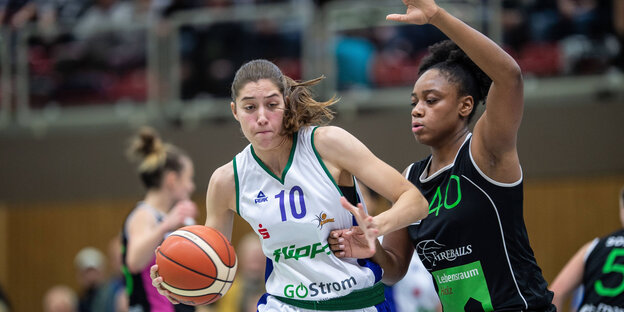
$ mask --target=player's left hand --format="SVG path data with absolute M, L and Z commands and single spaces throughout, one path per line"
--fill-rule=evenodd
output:
M 349 229 L 334 230 L 330 234 L 328 241 L 331 250 L 337 258 L 354 258 L 363 259 L 372 257 L 375 253 L 375 248 L 371 249 L 369 246 L 369 242 L 359 226 L 354 226 Z
M 171 293 L 162 286 L 163 279 L 158 273 L 158 265 L 155 264 L 150 267 L 150 277 L 152 281 L 152 285 L 157 289 L 158 293 L 164 296 L 173 304 L 179 304 L 179 302 L 170 296 Z M 158 246 L 157 251 L 159 247 Z
M 403 0 L 403 2 L 406 6 L 406 14 L 391 14 L 386 17 L 387 21 L 388 20 L 419 25 L 423 25 L 428 23 L 431 21 L 432 17 L 436 15 L 440 9 L 437 5 L 434 0 Z
M 346 200 L 343 196 L 341 202 L 342 206 L 351 212 L 356 219 L 358 226 L 351 227 L 350 229 L 335 230 L 331 232 L 328 241 L 331 249 L 337 257 L 364 258 L 368 258 L 375 254 L 375 242 L 379 232 L 372 216 L 368 215 L 361 204 L 354 206 Z

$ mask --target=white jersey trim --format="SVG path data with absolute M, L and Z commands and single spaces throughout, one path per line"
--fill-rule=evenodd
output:
M 406 168 L 405 173 L 405 177 L 409 182 L 409 177 L 410 173 L 412 170 L 414 166 L 414 163 L 412 163 Z M 412 225 L 417 225 L 421 224 L 422 219 L 417 221 L 411 224 Z M 410 182 L 411 184 L 411 181 Z
M 405 178 L 409 180 L 409 175 L 414 165 L 414 163 L 412 163 L 406 168 L 405 173 Z
M 510 183 L 499 182 L 487 176 L 478 166 L 473 158 L 471 146 L 472 146 L 472 141 L 470 142 L 469 151 L 470 159 L 473 165 L 479 174 L 486 180 L 492 184 L 497 186 L 504 187 L 513 187 L 518 185 L 522 182 L 523 178 L 523 174 L 521 166 L 520 167 L 521 175 L 519 179 L 517 181 Z
M 437 176 L 441 174 L 445 171 L 453 167 L 455 163 L 459 153 L 461 149 L 467 141 L 471 138 L 472 134 L 473 133 L 468 133 L 468 134 L 461 146 L 458 149 L 454 158 L 453 162 L 446 166 L 440 169 L 436 172 L 430 176 L 426 177 L 426 174 L 428 171 L 433 158 L 433 154 L 430 158 L 425 168 L 421 174 L 422 175 L 418 178 L 421 183 L 425 183 L 433 179 Z
M 333 184 L 341 195 L 343 195 L 341 190 L 338 184 L 333 177 L 329 171 L 322 158 L 315 146 L 315 137 L 316 131 L 319 127 L 317 126 L 312 129 L 311 138 L 311 145 L 313 152 L 322 168 L 329 179 Z
M 584 256 L 584 262 L 586 262 L 588 258 L 591 253 L 595 248 L 599 242 L 599 238 L 595 238 L 591 243 L 586 252 Z

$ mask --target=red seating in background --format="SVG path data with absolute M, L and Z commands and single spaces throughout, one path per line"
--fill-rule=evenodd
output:
M 563 69 L 561 53 L 559 46 L 556 42 L 547 42 L 545 43 L 530 43 L 526 45 L 514 56 L 524 73 L 530 74 L 541 77 L 555 76 L 561 74 Z
M 374 56 L 371 73 L 374 85 L 378 87 L 388 87 L 412 85 L 418 77 L 418 67 L 424 54 L 420 54 L 413 58 L 404 57 L 393 53 L 384 53 Z
M 144 102 L 147 98 L 147 78 L 145 69 L 134 69 L 120 76 L 116 76 L 109 87 L 105 91 L 109 96 L 113 102 L 126 99 L 139 102 Z

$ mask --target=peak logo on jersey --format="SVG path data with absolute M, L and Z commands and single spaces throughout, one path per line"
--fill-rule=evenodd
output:
M 278 263 L 283 256 L 283 260 L 292 259 L 298 260 L 299 258 L 303 258 L 308 257 L 312 259 L 316 257 L 317 254 L 326 253 L 327 255 L 331 254 L 331 250 L 329 250 L 329 244 L 325 244 L 323 247 L 320 242 L 314 244 L 301 247 L 298 248 L 294 245 L 277 249 L 275 250 L 273 254 L 275 257 L 275 262 Z
M 258 234 L 259 233 L 261 235 L 262 239 L 266 239 L 270 238 L 270 233 L 269 235 L 268 229 L 264 228 L 263 228 L 262 224 L 259 224 Z
M 316 215 L 316 221 L 318 222 L 318 226 L 321 230 L 322 229 L 324 224 L 332 222 L 335 222 L 334 218 L 327 218 L 327 214 L 325 212 L 321 212 L 317 217 Z
M 472 245 L 460 246 L 460 247 L 443 250 L 444 245 L 439 243 L 434 240 L 425 240 L 418 243 L 416 247 L 416 250 L 420 258 L 424 262 L 429 262 L 432 266 L 436 266 L 438 261 L 453 261 L 462 256 L 468 255 L 472 253 Z
M 331 294 L 332 292 L 336 293 L 342 291 L 353 288 L 357 283 L 354 277 L 350 275 L 350 277 L 344 280 L 337 282 L 316 282 L 310 283 L 307 287 L 302 283 L 296 285 L 289 284 L 284 287 L 284 296 L 288 298 L 296 298 L 294 297 L 302 298 L 311 297 L 315 297 L 319 295 L 319 293 L 324 294 Z
M 264 202 L 268 202 L 268 197 L 261 191 L 259 191 L 258 196 L 257 194 L 255 201 L 254 199 L 255 204 L 261 203 Z

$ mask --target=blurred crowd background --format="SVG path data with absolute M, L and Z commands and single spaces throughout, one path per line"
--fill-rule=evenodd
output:
M 109 286 L 103 295 L 111 302 L 119 284 L 117 252 L 109 243 L 115 241 L 126 215 L 142 195 L 135 171 L 122 156 L 128 136 L 138 127 L 147 124 L 157 127 L 164 137 L 189 152 L 196 163 L 197 193 L 192 197 L 202 211 L 205 187 L 213 170 L 243 148 L 245 141 L 229 114 L 230 85 L 236 69 L 251 58 L 266 58 L 276 63 L 290 78 L 305 79 L 326 75 L 326 80 L 314 90 L 322 97 L 340 96 L 335 123 L 355 134 L 379 156 L 400 171 L 428 154 L 428 150 L 416 145 L 409 131 L 409 95 L 427 46 L 445 38 L 434 27 L 399 25 L 384 21 L 385 15 L 403 10 L 398 0 L 0 0 L 0 296 L 8 299 L 12 311 L 39 311 L 57 297 L 73 303 L 89 289 L 79 272 L 107 263 L 96 280 Z M 525 219 L 536 257 L 549 282 L 582 243 L 619 227 L 616 195 L 624 180 L 624 132 L 621 125 L 624 114 L 624 0 L 448 0 L 440 4 L 499 43 L 518 61 L 525 75 L 525 116 L 519 135 L 519 151 L 525 179 Z M 237 217 L 233 245 L 245 244 L 249 227 Z M 112 256 L 110 261 L 91 252 L 79 258 L 82 249 L 92 247 Z M 201 224 L 205 219 L 205 212 L 196 219 Z M 239 286 L 249 294 L 258 291 Z
M 383 24 L 383 15 L 367 12 L 357 16 L 360 2 L 355 1 L 303 0 L 0 0 L 0 8 L 6 61 L 2 65 L 19 74 L 13 83 L 2 91 L 13 92 L 14 101 L 33 110 L 47 107 L 121 103 L 140 103 L 150 100 L 189 100 L 228 96 L 229 85 L 236 69 L 247 60 L 260 57 L 273 60 L 291 77 L 300 79 L 312 73 L 305 63 L 324 64 L 328 53 L 335 54 L 336 88 L 407 86 L 414 81 L 416 68 L 428 45 L 444 38 L 435 28 Z M 624 65 L 622 49 L 624 14 L 614 0 L 501 0 L 450 1 L 468 22 L 483 30 L 496 40 L 518 60 L 526 75 L 540 77 L 599 74 L 611 71 L 622 72 Z M 336 7 L 354 13 L 335 16 Z M 171 84 L 167 77 L 171 73 L 178 81 Z M 7 102 L 13 97 L 5 96 Z

